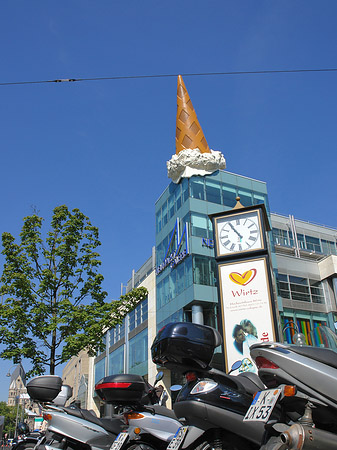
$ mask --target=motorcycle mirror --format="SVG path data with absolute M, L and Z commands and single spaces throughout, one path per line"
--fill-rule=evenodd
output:
M 174 392 L 178 391 L 183 387 L 180 385 L 172 385 L 170 388 L 171 391 Z
M 165 374 L 161 371 L 159 372 L 158 372 L 155 378 L 155 385 L 161 380 L 163 379 L 164 375 Z
M 159 371 L 156 376 L 156 380 L 160 381 L 163 377 L 164 375 L 163 371 Z

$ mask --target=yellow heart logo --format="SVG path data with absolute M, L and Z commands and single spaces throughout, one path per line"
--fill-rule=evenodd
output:
M 237 272 L 232 272 L 229 274 L 229 278 L 235 283 L 239 285 L 245 286 L 252 281 L 255 277 L 256 276 L 257 270 L 253 268 L 241 274 Z

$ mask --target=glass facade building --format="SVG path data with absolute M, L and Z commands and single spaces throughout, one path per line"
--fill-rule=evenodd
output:
M 216 212 L 230 210 L 235 206 L 237 196 L 245 207 L 264 202 L 272 228 L 269 237 L 274 286 L 281 323 L 281 329 L 291 324 L 304 334 L 308 345 L 315 344 L 311 336 L 317 326 L 325 325 L 335 332 L 337 323 L 336 305 L 337 291 L 336 257 L 337 253 L 337 229 L 314 224 L 296 219 L 292 216 L 285 217 L 270 212 L 266 183 L 224 171 L 219 171 L 211 175 L 186 178 L 179 184 L 171 183 L 156 202 L 156 265 L 157 269 L 156 286 L 157 330 L 167 323 L 173 321 L 194 321 L 193 310 L 198 310 L 205 324 L 218 327 L 217 269 L 214 254 L 214 248 L 212 224 L 208 216 Z M 185 245 L 188 240 L 188 254 L 176 265 L 170 265 L 170 255 L 181 252 Z M 285 332 L 282 337 L 290 342 L 293 333 Z
M 183 320 L 192 321 L 194 310 L 202 315 L 204 323 L 217 328 L 217 268 L 214 256 L 214 247 L 212 223 L 208 216 L 217 212 L 229 210 L 235 206 L 237 196 L 244 206 L 249 206 L 264 203 L 269 213 L 269 208 L 266 183 L 224 171 L 218 171 L 211 175 L 186 178 L 179 184 L 171 183 L 163 193 L 156 203 L 156 259 L 157 275 L 156 282 L 157 330 L 170 321 Z M 176 265 L 164 264 L 169 255 L 186 248 L 187 245 L 188 249 L 185 257 Z M 176 249 L 180 243 L 181 249 Z
M 213 228 L 208 215 L 233 209 L 239 196 L 243 207 L 264 203 L 272 230 L 268 235 L 272 267 L 274 290 L 281 321 L 280 328 L 286 329 L 283 334 L 283 339 L 291 342 L 294 326 L 304 333 L 309 346 L 315 343 L 314 333 L 318 326 L 325 325 L 335 332 L 337 323 L 337 249 L 336 242 L 337 230 L 296 219 L 292 216 L 281 216 L 270 212 L 266 183 L 225 171 L 218 171 L 211 175 L 186 177 L 178 184 L 170 183 L 155 203 L 155 247 L 152 251 L 152 255 L 137 272 L 133 271 L 126 288 L 127 292 L 140 285 L 150 286 L 148 298 L 138 305 L 124 320 L 122 324 L 106 332 L 106 350 L 95 358 L 95 383 L 105 375 L 127 372 L 142 375 L 152 382 L 157 368 L 151 363 L 150 349 L 156 332 L 166 323 L 178 321 L 193 321 L 219 328 L 217 281 L 217 269 L 214 253 Z

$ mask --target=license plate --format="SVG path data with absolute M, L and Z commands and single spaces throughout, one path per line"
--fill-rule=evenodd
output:
M 270 390 L 259 391 L 256 395 L 243 420 L 246 421 L 254 421 L 267 422 L 271 414 L 280 394 L 283 389 L 268 389 Z
M 112 445 L 111 444 L 110 450 L 120 450 L 120 449 L 123 445 L 128 436 L 128 433 L 126 432 L 121 432 L 123 433 L 119 433 Z
M 178 450 L 183 441 L 185 436 L 188 429 L 188 426 L 184 426 L 186 427 L 180 427 L 177 431 L 175 435 L 170 442 L 166 450 Z

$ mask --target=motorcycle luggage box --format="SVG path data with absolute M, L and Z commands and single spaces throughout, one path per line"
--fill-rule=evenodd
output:
M 99 397 L 105 402 L 117 405 L 133 405 L 141 403 L 141 400 L 143 396 L 148 390 L 147 386 L 144 380 L 141 376 L 132 374 L 119 374 L 117 375 L 110 375 L 100 380 L 95 386 L 95 390 Z
M 158 333 L 151 348 L 153 362 L 171 369 L 183 371 L 191 369 L 205 369 L 209 367 L 215 348 L 222 343 L 222 338 L 218 331 L 208 326 L 191 323 L 180 322 L 170 323 L 163 327 Z
M 62 384 L 62 380 L 59 376 L 53 375 L 43 375 L 35 378 L 28 382 L 26 387 L 29 395 L 33 400 L 40 402 L 50 402 L 55 399 L 61 390 Z

